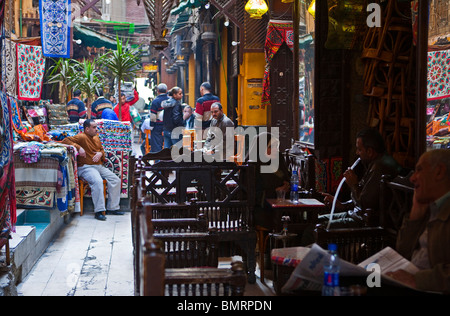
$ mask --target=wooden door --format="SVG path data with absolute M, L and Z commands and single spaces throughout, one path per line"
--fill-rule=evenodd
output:
M 272 60 L 270 74 L 270 106 L 267 112 L 268 114 L 268 127 L 279 127 L 280 141 L 280 150 L 283 151 L 291 147 L 291 140 L 294 136 L 294 131 L 293 124 L 294 120 L 293 113 L 293 81 L 294 77 L 293 70 L 293 53 L 284 42 Z

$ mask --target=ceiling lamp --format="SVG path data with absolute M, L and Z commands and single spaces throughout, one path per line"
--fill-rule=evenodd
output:
M 249 0 L 245 6 L 245 11 L 249 13 L 251 18 L 257 19 L 261 19 L 264 14 L 268 11 L 268 7 L 265 1 L 263 0 Z
M 145 9 L 149 22 L 152 36 L 152 40 L 150 41 L 150 45 L 157 50 L 162 50 L 168 46 L 168 42 L 165 37 L 167 33 L 166 23 L 170 15 L 170 11 L 177 5 L 178 1 L 176 0 L 166 0 L 160 1 L 148 0 L 144 0 L 143 2 Z M 138 0 L 138 4 L 139 6 L 140 0 Z

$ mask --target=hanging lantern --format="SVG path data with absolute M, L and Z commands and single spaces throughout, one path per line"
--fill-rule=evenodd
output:
M 249 13 L 251 18 L 257 19 L 261 19 L 264 14 L 268 11 L 268 7 L 265 1 L 263 0 L 249 0 L 245 6 L 245 10 Z

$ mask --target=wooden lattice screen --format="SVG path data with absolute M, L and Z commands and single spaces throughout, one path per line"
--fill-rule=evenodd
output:
M 265 42 L 268 20 L 269 22 L 269 17 L 266 13 L 260 20 L 250 18 L 248 13 L 245 10 L 245 5 L 248 0 L 211 0 L 211 3 L 218 9 L 219 13 L 229 18 L 240 30 L 240 37 L 239 41 L 241 44 L 242 49 L 240 51 L 240 63 L 242 63 L 243 53 L 246 52 L 263 52 Z
M 415 156 L 414 140 L 415 134 L 415 101 L 416 95 L 414 74 L 415 56 L 412 41 L 411 12 L 408 6 L 397 0 L 392 0 L 384 7 L 382 19 L 384 25 L 379 28 L 370 28 L 364 42 L 362 57 L 365 66 L 364 75 L 364 95 L 368 97 L 370 106 L 368 116 L 368 124 L 379 129 L 385 141 L 388 153 L 392 155 L 404 167 L 413 168 Z

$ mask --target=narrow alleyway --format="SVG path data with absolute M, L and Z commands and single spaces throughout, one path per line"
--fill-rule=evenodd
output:
M 107 216 L 107 221 L 102 222 L 95 219 L 90 212 L 81 217 L 77 214 L 72 219 L 62 230 L 38 261 L 25 280 L 18 285 L 18 294 L 24 296 L 130 296 L 134 294 L 133 268 L 130 212 L 122 216 Z

